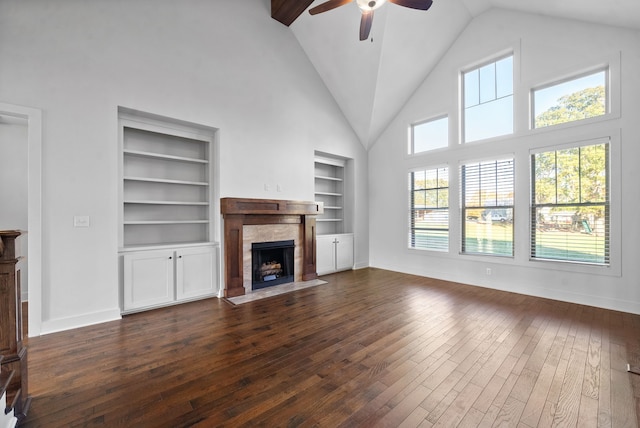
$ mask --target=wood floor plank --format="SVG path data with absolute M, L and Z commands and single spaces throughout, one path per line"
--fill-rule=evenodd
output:
M 611 400 L 612 426 L 633 426 L 637 427 L 637 414 L 635 414 L 635 405 L 633 395 L 631 377 L 636 375 L 631 374 L 626 371 L 627 352 L 622 344 L 611 344 L 611 383 L 612 387 L 611 396 Z
M 407 419 L 414 411 L 420 407 L 420 404 L 432 391 L 423 385 L 418 385 L 417 387 L 404 396 L 402 400 L 393 406 L 391 411 L 390 411 L 379 421 L 374 425 L 377 427 L 397 427 L 401 425 L 403 421 Z
M 116 321 L 25 340 L 29 348 L 30 392 L 34 400 L 22 427 L 73 427 L 78 426 L 139 427 L 281 426 L 345 427 L 397 426 L 408 427 L 454 426 L 467 427 L 509 426 L 527 428 L 559 425 L 613 427 L 637 427 L 640 381 L 625 371 L 628 362 L 640 365 L 640 316 L 375 269 L 364 269 L 323 276 L 327 284 L 236 306 L 216 298 L 130 315 Z
M 433 426 L 440 427 L 449 427 L 458 426 L 463 419 L 472 408 L 472 405 L 482 392 L 482 388 L 474 384 L 468 383 L 465 388 L 460 391 L 451 404 Z

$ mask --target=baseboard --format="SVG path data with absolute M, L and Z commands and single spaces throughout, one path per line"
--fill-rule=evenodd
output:
M 48 320 L 42 320 L 41 333 L 43 335 L 87 326 L 121 319 L 121 313 L 120 308 L 115 308 L 113 309 L 80 315 L 79 316 Z
M 537 284 L 507 281 L 507 283 L 494 280 L 490 282 L 485 280 L 483 281 L 475 281 L 467 275 L 462 275 L 458 272 L 437 272 L 431 271 L 427 272 L 419 268 L 415 269 L 400 270 L 386 266 L 381 265 L 372 267 L 403 273 L 459 283 L 474 286 L 478 286 L 487 288 L 560 301 L 618 311 L 640 315 L 640 303 L 636 302 L 600 296 L 596 296 L 553 288 L 548 287 L 548 284 Z

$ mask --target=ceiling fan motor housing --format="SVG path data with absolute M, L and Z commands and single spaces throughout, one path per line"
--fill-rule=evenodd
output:
M 386 0 L 356 0 L 356 2 L 359 8 L 364 11 L 371 11 L 377 9 L 384 4 Z

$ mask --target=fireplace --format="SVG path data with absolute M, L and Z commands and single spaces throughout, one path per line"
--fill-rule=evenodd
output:
M 295 245 L 294 240 L 285 240 L 287 241 L 266 242 L 252 243 L 252 289 L 254 290 L 291 282 L 294 282 L 294 251 Z
M 303 282 L 317 278 L 316 267 L 315 242 L 316 236 L 316 215 L 322 214 L 324 210 L 322 202 L 316 202 L 281 200 L 236 198 L 221 198 L 220 207 L 224 220 L 224 246 L 223 250 L 225 271 L 225 297 L 233 297 L 245 294 L 245 278 L 247 283 L 247 289 L 251 288 L 251 275 L 250 244 L 247 250 L 247 261 L 244 260 L 244 228 L 271 226 L 288 226 L 295 227 L 299 232 L 286 236 L 260 239 L 249 242 L 258 242 L 273 241 L 295 237 L 298 243 L 294 251 L 300 253 L 293 258 L 300 268 L 297 274 Z M 245 267 L 247 271 L 245 276 Z

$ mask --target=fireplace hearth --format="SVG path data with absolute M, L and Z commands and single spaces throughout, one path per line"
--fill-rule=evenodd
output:
M 294 282 L 294 251 L 295 245 L 294 240 L 283 241 L 252 243 L 252 290 L 255 290 L 286 283 Z

